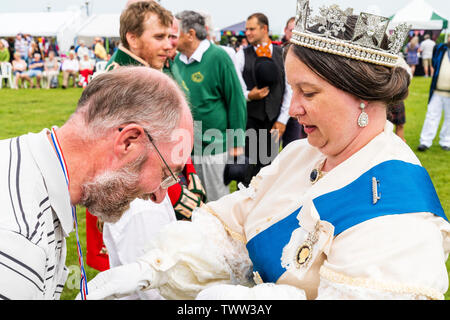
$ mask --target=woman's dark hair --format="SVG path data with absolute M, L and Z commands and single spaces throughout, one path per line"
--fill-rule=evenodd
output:
M 290 51 L 314 72 L 335 87 L 351 94 L 363 100 L 372 101 L 379 101 L 389 105 L 396 104 L 407 98 L 410 79 L 408 73 L 403 67 L 397 66 L 392 68 L 361 61 L 304 47 L 299 45 L 291 44 L 285 53 Z M 357 16 L 350 16 L 347 21 L 345 28 L 345 33 L 340 33 L 336 38 L 351 40 L 354 28 L 356 24 Z M 385 35 L 381 45 L 381 49 L 387 49 L 388 41 Z M 314 27 L 308 29 L 313 32 L 317 32 Z

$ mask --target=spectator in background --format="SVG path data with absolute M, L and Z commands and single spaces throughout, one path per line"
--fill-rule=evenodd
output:
M 240 40 L 240 44 L 238 48 L 235 50 L 238 51 L 242 49 L 244 49 L 248 46 L 248 42 L 246 38 L 245 37 Z
M 16 39 L 14 43 L 14 47 L 15 51 L 20 53 L 20 57 L 27 62 L 28 60 L 28 44 L 26 40 L 24 39 L 23 35 L 19 33 L 19 34 L 16 35 Z
M 85 54 L 87 54 L 89 57 L 89 48 L 85 45 L 85 41 L 83 40 L 79 40 L 79 45 L 77 49 L 76 50 L 77 55 L 79 60 L 82 61 Z
M 10 60 L 10 53 L 8 49 L 5 45 L 3 41 L 3 39 L 1 39 L 0 42 L 0 63 L 5 62 L 9 62 Z
M 45 44 L 44 48 L 45 53 L 48 57 L 49 53 L 49 51 L 54 51 L 55 55 L 55 56 L 59 56 L 59 49 L 57 45 L 56 46 L 55 41 L 53 38 L 49 38 L 47 42 Z
M 256 141 L 252 144 L 248 135 L 245 147 L 246 147 L 246 155 L 254 166 L 252 176 L 256 175 L 262 167 L 271 163 L 278 153 L 281 139 L 285 131 L 287 122 L 290 118 L 289 109 L 292 93 L 291 89 L 286 80 L 283 58 L 283 48 L 272 43 L 269 37 L 269 21 L 266 15 L 259 13 L 254 13 L 247 18 L 246 25 L 246 36 L 251 46 L 238 52 L 236 56 L 240 71 L 245 81 L 244 95 L 247 99 L 247 128 L 256 133 Z M 261 77 L 261 74 L 269 74 L 270 76 Z M 251 181 L 243 181 L 245 186 Z M 262 82 L 258 78 L 264 78 Z
M 73 81 L 73 87 L 76 87 L 76 79 L 78 74 L 79 68 L 79 64 L 78 60 L 75 55 L 75 52 L 71 50 L 69 53 L 69 57 L 64 60 L 62 66 L 63 77 L 63 81 L 62 88 L 65 89 L 67 88 L 69 81 L 69 77 L 72 77 Z
M 29 59 L 33 59 L 35 53 L 40 53 L 40 51 L 36 42 L 32 41 L 28 49 L 28 55 Z
M 17 89 L 19 88 L 19 80 L 21 80 L 23 86 L 23 80 L 22 75 L 26 73 L 27 67 L 27 63 L 22 57 L 20 53 L 16 51 L 14 54 L 14 59 L 12 62 L 12 67 L 14 78 L 14 88 Z
M 430 35 L 429 34 L 425 34 L 424 39 L 425 40 L 421 42 L 420 47 L 422 59 L 422 64 L 424 69 L 425 77 L 428 77 L 433 76 L 433 72 L 434 72 L 432 65 L 432 60 L 433 50 L 435 46 L 435 42 L 434 41 L 430 39 Z
M 118 44 L 117 43 L 115 40 L 111 40 L 113 41 L 110 41 L 109 48 L 109 52 L 107 52 L 111 55 L 114 54 L 114 53 L 117 49 Z
M 438 44 L 433 51 L 432 63 L 435 71 L 431 83 L 427 111 L 420 137 L 420 144 L 417 150 L 423 152 L 430 148 L 438 130 L 442 115 L 444 111 L 444 121 L 441 128 L 439 136 L 439 143 L 443 151 L 450 151 L 450 36 L 448 36 L 447 43 Z
M 412 74 L 414 77 L 416 66 L 418 65 L 419 61 L 419 57 L 418 55 L 420 51 L 419 40 L 418 36 L 414 36 L 409 42 L 407 45 L 406 50 L 406 55 L 407 53 L 406 60 L 407 63 L 411 69 Z
M 107 53 L 105 48 L 103 44 L 103 39 L 102 39 L 98 37 L 96 38 L 95 39 L 95 44 L 94 49 L 95 57 L 96 61 L 105 61 L 107 58 Z
M 295 26 L 295 17 L 290 17 L 286 23 L 284 30 L 284 35 L 282 39 L 282 46 L 285 47 L 289 42 L 292 36 L 292 32 Z
M 4 45 L 8 48 L 10 55 L 10 61 L 12 64 L 12 60 L 14 59 L 14 51 L 15 53 L 14 45 L 14 41 L 15 41 L 14 37 L 8 37 L 6 40 L 7 45 Z
M 57 76 L 58 78 L 59 72 L 59 64 L 55 56 L 55 52 L 51 50 L 51 51 L 48 52 L 48 58 L 45 59 L 44 66 L 44 71 L 43 76 L 46 81 L 46 89 L 53 88 L 57 87 L 58 81 Z
M 246 107 L 245 100 L 237 73 L 232 61 L 225 51 L 212 43 L 207 38 L 208 34 L 204 16 L 196 12 L 190 11 L 184 11 L 175 16 L 180 22 L 180 36 L 178 42 L 178 49 L 180 53 L 175 60 L 185 84 L 189 91 L 189 99 L 192 106 L 195 123 L 194 148 L 194 165 L 198 175 L 205 187 L 209 202 L 229 193 L 229 189 L 224 183 L 223 174 L 228 157 L 236 157 L 244 153 L 246 114 Z M 226 134 L 229 128 L 237 135 L 230 136 Z M 212 136 L 209 129 L 215 130 Z
M 90 59 L 88 54 L 86 51 L 83 56 L 81 60 L 79 62 L 79 72 L 81 76 L 80 83 L 79 81 L 79 86 L 85 88 L 87 85 L 89 81 L 89 76 L 93 74 L 94 66 L 94 65 Z
M 4 41 L 4 39 L 0 39 L 0 64 L 4 62 L 8 62 L 9 64 L 10 58 L 10 53 L 8 49 L 5 45 L 3 41 Z M 1 81 L 5 80 L 3 81 L 7 82 L 7 79 L 0 79 L 0 81 Z
M 30 84 L 30 88 L 34 88 L 35 87 L 40 88 L 41 86 L 41 81 L 44 69 L 44 61 L 43 61 L 40 53 L 36 52 L 31 60 L 28 66 L 28 72 L 24 73 L 22 77 L 24 80 L 29 82 Z M 33 84 L 33 78 L 36 78 L 36 84 Z

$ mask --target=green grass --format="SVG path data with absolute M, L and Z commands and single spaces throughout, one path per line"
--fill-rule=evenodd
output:
M 45 128 L 49 128 L 54 125 L 61 126 L 74 111 L 82 89 L 70 89 L 65 90 L 59 89 L 44 90 L 30 89 L 16 90 L 4 89 L 0 90 L 0 139 L 8 138 L 31 132 L 38 132 Z M 419 137 L 426 111 L 430 79 L 418 77 L 413 79 L 410 89 L 410 95 L 406 102 L 406 114 L 405 137 L 410 147 L 415 151 L 423 166 L 428 170 L 444 209 L 448 217 L 450 213 L 450 153 L 443 151 L 438 145 L 438 138 L 434 141 L 434 145 L 425 153 L 416 152 L 419 141 Z M 79 287 L 79 272 L 75 233 L 73 232 L 67 240 L 68 250 L 66 264 L 72 271 L 67 282 L 60 299 L 74 299 L 78 293 Z M 86 258 L 85 208 L 77 207 L 80 240 Z M 97 274 L 96 270 L 86 266 L 87 277 L 89 281 Z M 450 300 L 450 289 L 446 294 L 445 299 Z M 450 270 L 450 258 L 447 262 L 447 270 Z

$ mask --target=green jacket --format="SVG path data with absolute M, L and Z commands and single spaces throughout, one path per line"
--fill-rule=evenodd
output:
M 111 58 L 108 62 L 106 66 L 106 70 L 109 71 L 119 66 L 128 66 L 132 65 L 139 66 L 149 66 L 148 63 L 139 57 L 133 54 L 132 52 L 120 45 L 119 45 L 118 49 L 115 51 Z
M 225 152 L 232 147 L 241 147 L 245 145 L 245 134 L 247 117 L 246 102 L 233 62 L 226 52 L 212 43 L 202 56 L 201 62 L 195 61 L 189 64 L 183 63 L 180 59 L 180 55 L 176 56 L 175 63 L 178 67 L 183 80 L 182 85 L 188 89 L 190 102 L 193 116 L 196 123 L 194 138 L 194 155 L 199 155 L 200 151 L 204 155 L 211 155 Z

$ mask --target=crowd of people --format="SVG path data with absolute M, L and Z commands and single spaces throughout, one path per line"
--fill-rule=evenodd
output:
M 116 49 L 115 41 L 111 41 L 107 51 L 104 44 L 104 39 L 99 37 L 95 38 L 91 46 L 87 46 L 84 40 L 79 40 L 76 46 L 71 46 L 69 52 L 61 52 L 54 38 L 36 37 L 29 35 L 18 33 L 15 38 L 0 39 L 0 63 L 11 63 L 13 80 L 13 89 L 28 88 L 40 88 L 43 86 L 47 89 L 59 87 L 59 76 L 62 75 L 62 88 L 67 88 L 69 79 L 72 78 L 72 87 L 86 87 L 90 78 L 96 70 L 96 63 L 100 61 L 107 62 Z
M 339 26 L 333 16 L 311 28 L 309 0 L 298 0 L 297 10 L 287 18 L 282 44 L 271 41 L 269 18 L 258 11 L 246 17 L 246 45 L 218 46 L 214 40 L 211 15 L 191 10 L 172 13 L 155 1 L 129 0 L 120 17 L 120 43 L 108 58 L 99 38 L 91 50 L 102 53 L 106 71 L 89 81 L 90 71 L 82 72 L 87 83 L 73 115 L 64 125 L 0 142 L 5 155 L 0 168 L 9 177 L 0 196 L 6 208 L 0 218 L 0 251 L 3 264 L 0 297 L 11 299 L 58 299 L 67 277 L 65 265 L 65 237 L 74 229 L 74 205 L 86 206 L 87 264 L 101 272 L 87 284 L 82 255 L 79 259 L 81 271 L 80 299 L 441 299 L 448 288 L 448 273 L 445 265 L 450 249 L 450 225 L 426 170 L 399 134 L 395 134 L 389 113 L 407 98 L 413 71 L 395 50 L 402 50 L 379 28 L 358 28 L 358 37 L 352 36 L 359 23 L 378 21 L 376 16 L 360 19 L 334 6 L 339 21 L 354 21 Z M 432 98 L 444 102 L 450 73 L 448 46 L 437 46 L 443 64 L 434 69 Z M 63 88 L 90 59 L 82 41 L 62 63 Z M 14 54 L 28 81 L 43 71 L 58 69 L 38 70 L 46 65 L 37 51 L 25 60 L 18 50 Z M 331 49 L 333 41 L 356 47 L 367 55 L 365 59 L 350 57 L 343 49 Z M 334 31 L 339 27 L 334 41 L 320 35 L 320 29 Z M 398 40 L 407 35 L 399 27 L 392 37 Z M 239 190 L 230 193 L 229 183 L 234 180 Z M 449 130 L 449 121 L 442 128 L 441 137 Z M 325 43 L 320 46 L 311 45 L 318 38 Z M 372 53 L 377 44 L 380 57 Z M 369 39 L 378 39 L 376 43 L 368 45 Z

